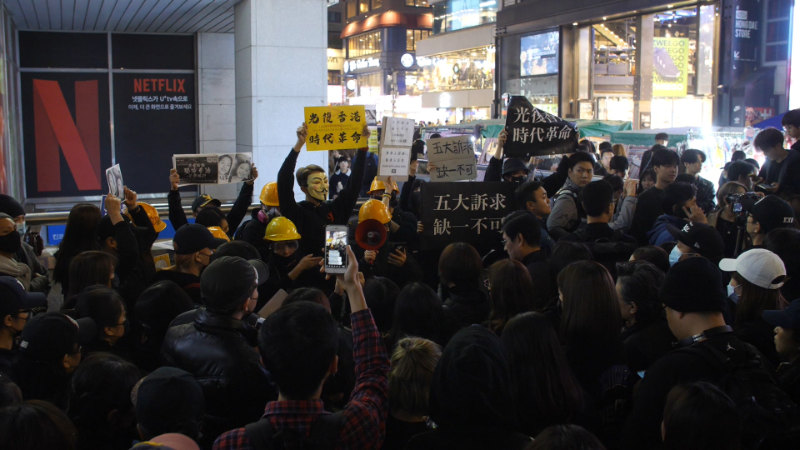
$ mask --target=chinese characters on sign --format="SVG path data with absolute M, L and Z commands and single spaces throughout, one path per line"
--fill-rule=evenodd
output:
M 414 120 L 391 117 L 384 117 L 383 119 L 380 148 L 379 153 L 379 162 L 378 177 L 392 177 L 394 181 L 402 181 L 407 180 L 408 174 L 408 166 L 410 162 L 410 149 L 413 142 L 414 126 Z
M 508 137 L 504 147 L 504 154 L 509 157 L 520 157 L 546 155 L 573 152 L 578 143 L 578 132 L 574 125 L 556 116 L 534 107 L 524 96 L 513 96 L 508 107 L 506 125 Z
M 435 165 L 436 169 L 430 172 L 430 182 L 473 180 L 477 178 L 476 159 L 471 135 L 460 136 L 444 138 L 435 138 L 427 141 L 428 155 L 429 162 Z
M 422 219 L 424 227 L 421 243 L 424 249 L 440 249 L 452 242 L 463 241 L 471 244 L 481 251 L 485 251 L 499 244 L 501 237 L 501 226 L 502 218 L 515 209 L 513 203 L 513 186 L 509 183 L 492 182 L 472 183 L 453 183 L 441 182 L 424 184 L 422 195 Z
M 177 170 L 180 180 L 179 187 L 191 184 L 222 184 L 243 182 L 252 179 L 252 153 L 232 153 L 228 154 L 173 154 L 173 168 Z
M 305 122 L 308 127 L 308 135 L 306 144 L 309 151 L 354 149 L 366 147 L 366 142 L 362 135 L 365 122 L 365 110 L 363 106 L 329 106 L 327 107 L 305 107 L 304 112 Z

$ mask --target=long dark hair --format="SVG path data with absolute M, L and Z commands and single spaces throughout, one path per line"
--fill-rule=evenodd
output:
M 567 266 L 558 275 L 558 289 L 563 296 L 560 332 L 564 345 L 583 345 L 587 343 L 600 344 L 606 342 L 612 342 L 619 337 L 622 323 L 615 285 L 607 269 L 599 263 L 592 261 L 578 261 Z
M 511 368 L 512 386 L 517 408 L 517 417 L 521 424 L 523 433 L 534 435 L 549 425 L 571 422 L 583 406 L 583 395 L 580 385 L 571 370 L 557 336 L 547 317 L 541 313 L 529 312 L 513 317 L 507 324 L 501 337 Z
M 454 286 L 448 288 L 453 292 L 460 292 L 469 291 L 480 287 L 481 272 L 483 267 L 480 255 L 476 249 L 470 244 L 463 242 L 456 242 L 448 245 L 442 252 L 439 258 L 438 269 L 441 281 L 444 286 L 452 282 Z
M 782 309 L 785 305 L 785 301 L 782 296 L 780 289 L 765 289 L 750 282 L 743 277 L 737 272 L 733 272 L 732 277 L 736 282 L 742 286 L 742 292 L 736 305 L 735 318 L 735 326 L 740 327 L 746 323 L 761 320 L 761 313 L 765 310 L 775 310 Z
M 61 283 L 63 287 L 67 289 L 69 263 L 74 256 L 83 251 L 101 249 L 97 233 L 97 227 L 101 218 L 100 210 L 97 206 L 86 203 L 78 203 L 71 209 L 67 219 L 66 226 L 63 238 L 55 255 L 56 261 L 53 274 L 54 280 Z
M 662 305 L 658 297 L 659 290 L 664 280 L 665 274 L 653 264 L 644 260 L 620 263 L 616 266 L 618 275 L 617 284 L 621 300 L 628 304 L 636 304 L 637 309 L 635 315 L 636 324 L 649 324 L 664 316 Z
M 97 250 L 88 250 L 75 255 L 70 262 L 69 269 L 69 283 L 68 290 L 65 294 L 65 299 L 69 298 L 79 293 L 89 286 L 96 285 L 101 285 L 108 286 L 117 264 L 117 258 L 109 253 Z
M 393 322 L 389 337 L 390 342 L 394 343 L 407 336 L 413 336 L 425 338 L 442 345 L 444 344 L 444 337 L 441 330 L 444 319 L 443 304 L 437 293 L 426 284 L 418 282 L 414 282 L 402 287 L 396 298 L 393 316 Z
M 536 309 L 533 296 L 534 292 L 533 282 L 526 267 L 518 261 L 507 259 L 496 262 L 489 267 L 489 274 L 490 296 L 492 304 L 489 329 L 500 333 L 508 320 L 518 314 Z

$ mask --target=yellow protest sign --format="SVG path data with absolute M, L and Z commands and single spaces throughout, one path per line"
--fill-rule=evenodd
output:
M 366 142 L 362 135 L 365 122 L 365 109 L 363 105 L 352 106 L 304 107 L 305 122 L 308 127 L 308 135 L 306 144 L 308 151 L 356 149 L 366 147 Z

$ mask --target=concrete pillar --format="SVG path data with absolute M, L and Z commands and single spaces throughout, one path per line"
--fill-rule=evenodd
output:
M 198 66 L 197 70 L 198 94 L 198 117 L 199 121 L 198 140 L 200 153 L 236 153 L 236 139 L 234 45 L 234 35 L 230 33 L 198 33 L 197 38 Z M 224 185 L 201 185 L 202 192 L 223 200 L 234 200 L 238 194 L 239 185 L 226 184 Z
M 324 2 L 317 0 L 243 0 L 235 5 L 235 75 L 236 149 L 240 152 L 252 152 L 260 174 L 255 186 L 255 198 L 267 182 L 276 180 L 278 170 L 296 139 L 295 130 L 303 122 L 303 106 L 322 106 L 326 104 L 327 74 L 327 10 Z M 297 167 L 312 164 L 320 165 L 327 170 L 327 152 L 309 152 L 303 149 L 298 160 Z M 295 183 L 296 199 L 305 198 Z
M 637 21 L 636 40 L 636 61 L 635 63 L 636 75 L 634 79 L 634 106 L 633 129 L 640 129 L 642 126 L 642 117 L 647 115 L 648 121 L 651 121 L 651 107 L 653 92 L 653 55 L 654 15 L 641 15 Z

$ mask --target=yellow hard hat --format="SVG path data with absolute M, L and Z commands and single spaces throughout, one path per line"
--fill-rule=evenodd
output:
M 152 224 L 156 232 L 161 232 L 167 227 L 166 223 L 162 221 L 157 211 L 154 207 L 147 203 L 143 202 L 138 202 L 138 204 L 145 212 L 148 218 Z M 129 212 L 128 216 L 132 218 Z
M 386 186 L 385 182 L 379 180 L 376 176 L 372 182 L 369 191 L 366 193 L 371 194 L 375 191 L 384 190 L 382 191 L 386 192 Z M 399 188 L 396 182 L 393 181 L 392 186 L 392 190 L 399 193 Z
M 267 226 L 265 231 L 264 240 L 275 241 L 282 241 L 297 240 L 301 239 L 301 235 L 298 232 L 294 223 L 286 217 L 279 216 L 272 219 Z
M 360 223 L 366 220 L 372 219 L 376 220 L 385 225 L 391 221 L 391 217 L 385 205 L 380 201 L 376 199 L 370 199 L 363 204 L 359 210 L 358 221 Z
M 259 198 L 261 203 L 267 206 L 278 207 L 279 203 L 277 186 L 277 182 L 270 182 L 263 187 Z
M 226 241 L 226 242 L 230 242 L 230 239 L 228 235 L 218 226 L 210 226 L 212 227 L 208 227 L 208 229 L 211 233 L 214 238 L 222 239 Z

